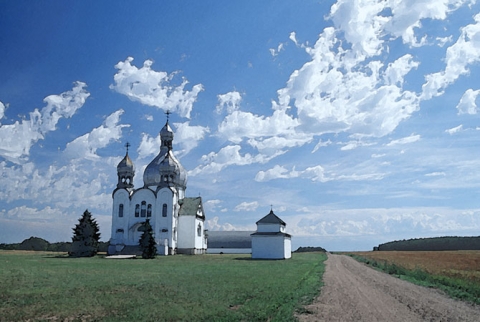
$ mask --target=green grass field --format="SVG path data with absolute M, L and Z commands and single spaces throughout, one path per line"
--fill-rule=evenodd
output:
M 0 321 L 41 321 L 52 320 L 65 321 L 268 321 L 293 321 L 295 311 L 301 310 L 302 305 L 311 302 L 320 290 L 326 255 L 322 253 L 294 253 L 292 259 L 276 261 L 250 260 L 250 255 L 216 255 L 159 257 L 153 260 L 120 260 L 106 259 L 101 256 L 90 258 L 71 258 L 55 253 L 0 251 Z

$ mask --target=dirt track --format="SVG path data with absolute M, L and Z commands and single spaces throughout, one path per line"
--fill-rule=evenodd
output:
M 480 321 L 480 308 L 458 301 L 449 298 L 436 290 L 414 285 L 368 267 L 347 256 L 329 254 L 326 263 L 326 271 L 324 275 L 324 284 L 320 296 L 310 305 L 306 308 L 310 313 L 298 316 L 300 321 L 387 321 L 391 322 L 438 321 Z

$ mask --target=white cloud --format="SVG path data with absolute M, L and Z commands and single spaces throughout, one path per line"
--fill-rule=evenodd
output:
M 91 160 L 95 160 L 100 158 L 97 154 L 97 150 L 105 147 L 113 141 L 117 141 L 121 138 L 122 128 L 129 127 L 129 125 L 119 124 L 120 118 L 124 111 L 122 110 L 118 110 L 107 117 L 101 126 L 93 129 L 91 132 L 77 138 L 71 142 L 68 143 L 64 152 L 69 158 L 76 159 L 81 159 L 83 158 Z
M 184 77 L 179 85 L 173 85 L 172 82 L 177 73 L 158 72 L 151 69 L 153 62 L 150 60 L 146 60 L 141 68 L 132 65 L 133 57 L 128 57 L 124 62 L 120 62 L 114 67 L 118 70 L 114 77 L 115 84 L 110 85 L 110 88 L 118 92 L 127 96 L 130 100 L 139 102 L 145 105 L 157 107 L 164 110 L 178 113 L 180 116 L 190 118 L 190 114 L 198 95 L 203 89 L 203 85 L 199 84 L 193 86 L 191 91 L 184 90 L 188 82 Z
M 218 128 L 219 135 L 234 143 L 238 143 L 242 142 L 243 138 L 251 138 L 268 137 L 292 134 L 296 134 L 294 129 L 299 123 L 283 111 L 275 110 L 272 116 L 260 116 L 250 113 L 236 110 L 227 116 L 225 118 Z
M 44 139 L 47 133 L 56 130 L 56 126 L 60 118 L 69 118 L 73 116 L 77 110 L 83 106 L 90 94 L 85 90 L 86 84 L 81 82 L 76 82 L 72 90 L 63 93 L 59 95 L 53 95 L 47 96 L 43 101 L 48 104 L 40 110 L 36 109 L 30 113 L 30 118 L 27 120 L 18 121 L 13 124 L 5 124 L 0 127 L 0 156 L 12 162 L 17 163 L 23 162 L 28 159 L 31 146 L 39 140 Z
M 445 132 L 451 135 L 452 135 L 459 132 L 463 129 L 463 125 L 459 125 L 459 126 L 449 129 L 445 130 Z
M 456 107 L 458 110 L 458 114 L 468 114 L 472 115 L 477 114 L 477 108 L 476 101 L 477 97 L 480 93 L 480 90 L 475 90 L 469 89 L 465 91 L 465 92 L 460 100 L 460 101 Z
M 182 123 L 174 123 L 176 128 L 175 133 L 175 142 L 181 146 L 181 150 L 178 151 L 179 155 L 189 154 L 187 153 L 198 145 L 199 141 L 203 140 L 206 134 L 210 132 L 209 127 L 195 126 L 191 126 L 189 121 Z
M 230 114 L 234 111 L 239 109 L 240 103 L 242 99 L 240 93 L 236 91 L 232 91 L 225 94 L 223 94 L 217 95 L 218 103 L 216 107 L 216 110 L 219 115 L 222 112 L 225 107 L 226 109 L 229 115 Z
M 0 100 L 0 120 L 4 117 L 5 107 L 5 106 Z M 1 121 L 0 123 L 1 125 Z
M 158 154 L 161 143 L 160 137 L 158 134 L 156 137 L 152 137 L 146 133 L 142 133 L 142 138 L 139 146 L 137 150 L 139 160 L 155 154 Z
M 444 176 L 446 175 L 445 172 L 431 172 L 433 173 L 428 173 L 424 175 L 428 177 Z
M 436 39 L 438 42 L 438 46 L 440 47 L 444 47 L 447 43 L 451 42 L 453 38 L 452 36 L 447 36 L 449 37 L 437 37 Z
M 291 32 L 289 36 L 289 39 L 295 43 L 295 45 L 299 46 L 298 45 L 298 42 L 296 38 L 296 34 L 295 32 Z
M 412 135 L 403 138 L 390 141 L 386 146 L 391 146 L 408 144 L 416 142 L 420 140 L 421 136 L 412 134 Z
M 467 66 L 480 61 L 480 14 L 478 14 L 474 17 L 475 23 L 466 26 L 461 29 L 461 34 L 455 43 L 447 49 L 445 60 L 446 62 L 446 66 L 445 70 L 436 73 L 430 74 L 426 76 L 426 82 L 422 87 L 422 99 L 426 100 L 436 96 L 442 95 L 446 87 L 454 82 L 460 76 L 469 72 Z
M 312 151 L 312 153 L 316 152 L 319 148 L 324 147 L 325 147 L 332 144 L 332 141 L 330 139 L 326 141 L 322 141 L 321 138 L 319 141 Z
M 271 48 L 269 49 L 270 53 L 273 57 L 276 57 L 280 52 L 284 50 L 284 43 L 280 43 L 277 47 L 275 50 L 275 48 Z
M 234 211 L 238 212 L 241 211 L 255 211 L 258 207 L 258 202 L 256 201 L 252 202 L 243 202 L 238 205 L 234 208 Z
M 254 156 L 249 153 L 242 155 L 240 154 L 241 146 L 237 145 L 230 145 L 221 149 L 218 153 L 212 152 L 206 155 L 203 155 L 201 160 L 203 164 L 191 171 L 189 171 L 189 175 L 193 176 L 197 175 L 201 173 L 215 173 L 220 171 L 224 168 L 228 166 L 235 165 L 247 165 L 255 163 L 265 163 L 278 155 L 279 154 L 275 154 L 271 156 L 267 156 L 260 154 Z
M 285 168 L 284 167 L 279 165 L 275 165 L 274 167 L 266 171 L 259 171 L 255 177 L 255 181 L 259 182 L 263 182 L 270 181 L 270 180 L 282 178 L 283 179 L 294 178 L 299 177 L 300 173 L 294 169 L 290 172 Z
M 356 149 L 356 148 L 364 146 L 370 146 L 374 144 L 374 143 L 365 142 L 358 140 L 354 140 L 348 142 L 343 146 L 339 149 L 343 151 L 344 151 Z M 345 144 L 343 143 L 337 143 L 340 144 Z

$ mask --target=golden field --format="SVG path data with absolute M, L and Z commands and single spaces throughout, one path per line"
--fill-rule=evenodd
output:
M 421 269 L 433 275 L 439 275 L 464 279 L 480 284 L 480 251 L 376 251 L 374 252 L 371 251 L 367 252 L 359 252 L 349 253 L 380 262 L 386 262 L 390 264 L 394 264 L 410 270 Z

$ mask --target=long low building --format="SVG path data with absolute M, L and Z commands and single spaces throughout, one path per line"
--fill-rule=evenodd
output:
M 252 241 L 251 234 L 255 233 L 255 231 L 207 231 L 207 237 L 208 243 L 207 254 L 252 254 Z

